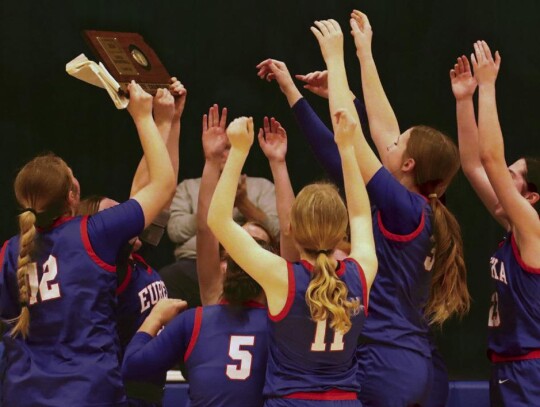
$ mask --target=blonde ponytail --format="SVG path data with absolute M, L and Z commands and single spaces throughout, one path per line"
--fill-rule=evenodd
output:
M 36 217 L 35 213 L 29 209 L 19 215 L 20 241 L 20 245 L 17 269 L 17 280 L 19 291 L 19 299 L 21 306 L 21 312 L 19 316 L 16 320 L 17 322 L 11 332 L 11 336 L 14 337 L 21 333 L 23 338 L 27 338 L 29 330 L 30 318 L 29 306 L 30 296 L 30 290 L 28 274 L 30 265 L 32 264 L 31 253 L 33 248 L 36 231 L 35 227 Z
M 307 289 L 305 297 L 312 319 L 316 321 L 329 320 L 329 326 L 342 334 L 346 334 L 351 329 L 351 315 L 359 310 L 359 300 L 348 300 L 348 291 L 347 287 L 338 277 L 335 271 L 336 265 L 336 261 L 330 258 L 327 252 L 323 251 L 318 251 L 313 272 L 313 276 Z

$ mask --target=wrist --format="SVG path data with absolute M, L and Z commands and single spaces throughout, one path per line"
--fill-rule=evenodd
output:
M 374 59 L 372 54 L 371 49 L 367 49 L 369 50 L 358 50 L 356 54 L 360 62 L 374 62 Z
M 456 101 L 456 103 L 472 102 L 473 100 L 473 94 L 475 93 L 471 93 L 471 94 L 464 95 L 457 97 L 455 97 Z

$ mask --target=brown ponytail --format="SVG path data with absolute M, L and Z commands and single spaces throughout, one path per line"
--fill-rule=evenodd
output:
M 460 167 L 459 151 L 455 143 L 448 137 L 437 130 L 427 126 L 414 126 L 406 150 L 407 155 L 415 160 L 415 182 L 421 194 L 429 198 L 433 214 L 432 221 L 434 233 L 435 255 L 429 300 L 425 308 L 425 314 L 431 324 L 441 324 L 454 313 L 462 315 L 469 311 L 470 304 L 470 296 L 468 292 L 466 277 L 466 270 L 463 253 L 463 246 L 459 224 L 453 214 L 437 198 L 443 194 Z

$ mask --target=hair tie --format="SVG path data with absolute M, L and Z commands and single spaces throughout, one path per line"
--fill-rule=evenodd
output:
M 323 254 L 328 255 L 328 253 L 331 251 L 329 250 L 319 250 L 315 253 L 317 253 L 317 255 Z
M 436 193 L 432 193 L 428 195 L 428 199 L 429 197 L 430 199 L 433 198 L 438 199 L 438 195 Z
M 35 209 L 31 208 L 24 208 L 21 212 L 21 214 L 26 212 L 30 212 L 34 214 L 34 216 L 38 217 L 37 216 L 37 213 Z
M 28 308 L 29 306 L 28 301 L 20 301 L 20 304 L 21 308 L 25 308 L 24 307 Z

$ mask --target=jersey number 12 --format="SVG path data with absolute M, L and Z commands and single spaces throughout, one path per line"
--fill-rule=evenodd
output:
M 46 262 L 43 265 L 43 271 L 41 281 L 39 281 L 37 267 L 37 263 L 32 263 L 28 264 L 28 276 L 30 288 L 30 297 L 29 304 L 31 305 L 38 302 L 37 297 L 38 291 L 39 291 L 41 302 L 61 297 L 60 288 L 58 282 L 52 282 L 57 276 L 57 262 L 54 256 L 50 255 Z

